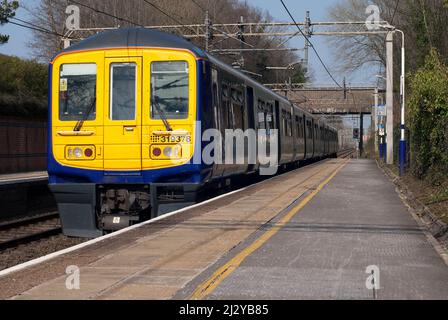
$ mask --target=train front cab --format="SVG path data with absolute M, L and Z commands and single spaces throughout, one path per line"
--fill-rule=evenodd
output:
M 175 184 L 175 188 L 194 189 L 199 182 L 200 167 L 188 163 L 193 155 L 195 146 L 195 121 L 197 117 L 196 85 L 197 81 L 196 59 L 190 52 L 181 50 L 149 49 L 135 49 L 127 48 L 63 54 L 55 58 L 50 67 L 51 89 L 49 103 L 49 150 L 48 169 L 51 188 L 57 201 L 64 231 L 66 235 L 93 237 L 101 234 L 104 223 L 121 221 L 118 225 L 131 224 L 142 217 L 124 213 L 152 208 L 156 204 L 158 195 L 151 191 L 155 185 L 168 188 L 173 185 L 171 181 L 182 181 Z

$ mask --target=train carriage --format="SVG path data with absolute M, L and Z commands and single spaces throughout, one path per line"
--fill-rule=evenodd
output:
M 196 202 L 206 187 L 259 171 L 260 163 L 248 163 L 246 147 L 243 163 L 223 164 L 191 161 L 201 154 L 204 144 L 202 136 L 206 129 L 215 129 L 224 134 L 226 129 L 252 129 L 265 131 L 268 144 L 278 143 L 279 166 L 336 154 L 337 150 L 337 132 L 314 117 L 240 72 L 204 52 L 186 40 L 171 34 L 142 28 L 131 28 L 103 32 L 61 51 L 49 65 L 49 103 L 48 168 L 50 187 L 56 198 L 65 235 L 93 237 L 154 217 L 163 212 Z M 274 141 L 273 130 L 278 130 L 278 140 Z M 226 151 L 223 144 L 223 156 Z

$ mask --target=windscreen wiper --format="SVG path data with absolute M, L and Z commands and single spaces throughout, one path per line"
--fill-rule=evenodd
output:
M 96 103 L 96 96 L 95 96 L 92 102 L 87 111 L 82 118 L 76 124 L 73 130 L 74 131 L 80 131 L 81 127 L 82 129 L 83 124 L 89 117 Z
M 158 99 L 155 96 L 152 100 L 152 102 L 155 107 L 160 118 L 164 124 L 165 127 L 167 131 L 173 131 L 173 130 L 169 122 L 168 121 L 166 116 L 159 104 L 156 100 Z
M 179 82 L 183 80 L 189 76 L 183 76 L 164 85 L 160 87 L 156 87 L 157 90 L 161 90 L 165 89 L 172 88 L 174 84 Z M 180 85 L 179 87 L 183 87 L 188 85 L 186 84 L 182 84 L 184 85 Z

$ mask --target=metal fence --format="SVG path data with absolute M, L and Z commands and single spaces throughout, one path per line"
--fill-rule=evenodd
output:
M 46 171 L 47 135 L 47 124 L 45 120 L 27 120 L 15 118 L 0 117 L 0 174 L 35 171 Z

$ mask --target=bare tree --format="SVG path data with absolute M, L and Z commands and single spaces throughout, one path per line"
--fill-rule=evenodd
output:
M 372 1 L 366 0 L 344 0 L 330 8 L 329 16 L 338 21 L 364 21 L 366 17 L 365 11 L 368 5 L 375 4 L 380 8 L 381 18 L 405 32 L 406 37 L 407 61 L 408 69 L 413 70 L 422 64 L 431 47 L 436 47 L 443 57 L 448 58 L 448 9 L 445 5 L 443 0 L 376 0 Z M 341 63 L 340 70 L 348 72 L 356 70 L 368 64 L 374 64 L 385 65 L 385 41 L 384 36 L 356 36 L 334 38 L 330 40 Z M 400 55 L 395 55 L 395 67 L 400 68 Z M 394 43 L 398 51 L 401 44 L 398 40 Z
M 143 25 L 203 24 L 205 16 L 204 10 L 208 10 L 213 23 L 237 23 L 242 16 L 246 22 L 272 21 L 272 17 L 267 13 L 248 5 L 244 2 L 236 0 L 147 0 L 78 0 L 74 1 L 66 0 L 41 0 L 37 8 L 29 8 L 29 12 L 33 15 L 33 23 L 60 34 L 65 32 L 66 7 L 70 4 L 80 4 L 81 26 L 86 28 L 97 27 L 125 27 Z M 244 68 L 263 76 L 262 81 L 271 82 L 277 80 L 277 75 L 271 71 L 266 70 L 266 65 L 286 65 L 299 59 L 294 53 L 285 51 L 259 52 L 243 53 L 245 63 Z M 40 59 L 46 61 L 50 60 L 62 47 L 60 36 L 42 33 L 35 31 L 34 41 L 31 43 L 35 56 Z M 280 45 L 279 39 L 271 38 L 252 37 L 243 40 L 258 48 L 273 48 Z M 211 48 L 240 48 L 240 43 L 234 39 L 217 37 L 212 41 Z M 219 57 L 230 64 L 241 57 L 224 55 Z M 282 82 L 290 76 L 295 75 L 291 72 L 286 72 L 279 77 Z M 192 40 L 197 46 L 204 47 L 204 39 Z M 297 75 L 303 71 L 299 67 L 293 72 Z
M 378 64 L 385 65 L 384 37 L 376 35 L 360 35 L 358 36 L 341 36 L 329 38 L 332 46 L 338 59 L 341 63 L 339 65 L 339 71 L 346 72 L 353 72 L 368 64 Z M 329 15 L 332 20 L 341 21 L 362 21 L 366 20 L 366 16 L 365 12 L 367 7 L 371 4 L 371 0 L 344 0 L 330 8 Z M 382 7 L 382 13 L 386 10 Z

